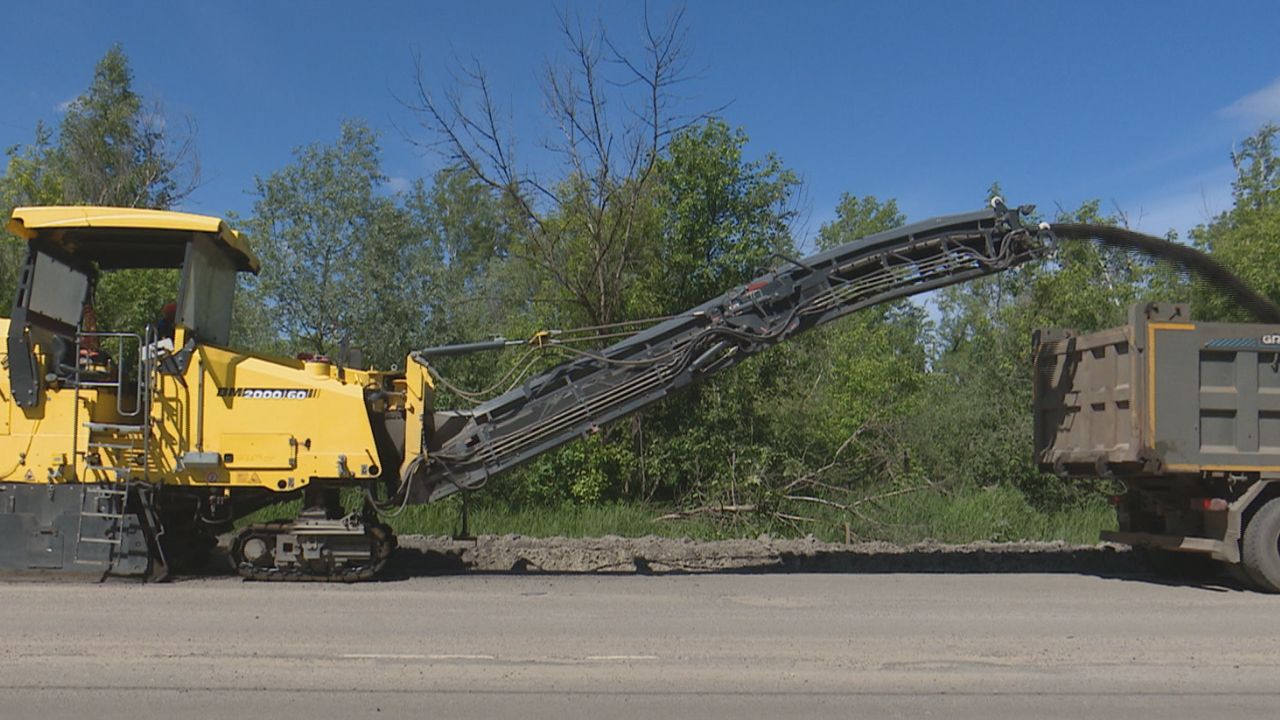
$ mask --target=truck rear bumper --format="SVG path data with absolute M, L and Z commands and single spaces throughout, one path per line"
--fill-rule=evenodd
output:
M 1153 547 L 1175 551 L 1198 553 L 1207 553 L 1217 560 L 1232 563 L 1240 563 L 1239 544 L 1216 539 L 1170 535 L 1160 535 L 1151 533 L 1102 531 L 1101 536 L 1102 541 L 1115 542 L 1137 547 Z

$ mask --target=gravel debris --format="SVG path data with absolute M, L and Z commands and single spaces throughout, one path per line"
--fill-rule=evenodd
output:
M 779 539 L 764 534 L 755 539 L 707 541 L 653 537 L 535 538 L 513 535 L 483 535 L 467 541 L 444 536 L 402 535 L 390 570 L 408 573 L 499 572 L 592 573 L 817 572 L 884 573 L 1077 573 L 1113 576 L 1146 572 L 1141 558 L 1127 546 L 1118 544 L 1075 545 L 1062 542 L 978 542 L 948 545 L 930 539 L 907 547 L 884 542 L 828 543 L 813 538 Z

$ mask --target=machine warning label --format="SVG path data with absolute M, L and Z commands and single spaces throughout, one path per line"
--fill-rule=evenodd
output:
M 294 400 L 311 399 L 318 396 L 319 391 L 315 389 L 281 389 L 259 388 L 239 388 L 229 387 L 218 389 L 218 397 L 275 400 Z

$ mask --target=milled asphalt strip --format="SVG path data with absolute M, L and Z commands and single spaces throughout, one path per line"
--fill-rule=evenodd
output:
M 621 660 L 657 660 L 659 656 L 653 655 L 597 655 L 595 656 L 587 656 L 585 660 L 600 660 L 604 661 Z
M 380 659 L 403 660 L 497 660 L 496 656 L 492 655 L 452 654 L 389 654 L 367 653 L 365 654 L 344 654 L 337 657 L 341 659 Z
M 748 692 L 709 690 L 566 690 L 552 689 L 506 690 L 484 689 L 428 689 L 406 688 L 371 689 L 362 688 L 322 689 L 259 687 L 197 688 L 181 686 L 17 685 L 0 685 L 0 691 L 53 692 L 82 691 L 104 691 L 130 693 L 144 692 L 203 693 L 262 693 L 278 695 L 420 695 L 514 696 L 599 697 L 637 696 L 642 697 L 826 697 L 840 698 L 877 697 L 1036 698 L 1228 698 L 1238 697 L 1259 698 L 1280 698 L 1280 691 L 1000 691 L 980 692 L 976 691 L 884 690 L 755 690 Z
M 500 660 L 496 655 L 468 654 L 396 654 L 359 653 L 339 655 L 338 659 L 372 659 L 405 660 Z M 506 658 L 502 662 L 521 663 L 569 663 L 587 661 L 610 661 L 655 660 L 660 659 L 655 655 L 594 655 L 581 658 L 568 657 L 564 658 Z

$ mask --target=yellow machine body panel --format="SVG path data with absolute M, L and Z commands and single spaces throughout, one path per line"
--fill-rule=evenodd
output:
M 262 433 L 250 434 L 228 433 L 221 437 L 220 446 L 224 463 L 230 470 L 260 469 L 291 470 L 297 467 L 297 438 L 291 433 Z
M 184 375 L 160 375 L 153 412 L 157 444 L 153 455 L 165 482 L 204 485 L 260 486 L 279 491 L 295 490 L 317 477 L 367 480 L 381 473 L 364 397 L 370 374 L 349 370 L 340 373 L 328 363 L 311 363 L 240 352 L 210 345 L 198 345 Z
M 0 438 L 10 435 L 11 419 L 13 407 L 12 399 L 8 396 L 9 390 L 8 363 L 7 350 L 0 346 Z M 0 337 L 7 337 L 9 326 L 9 319 L 0 317 Z M 12 454 L 0 451 L 0 457 L 6 457 Z M 0 461 L 1 467 L 4 461 Z M 1 439 L 0 444 L 5 442 Z
M 42 403 L 32 408 L 17 407 L 9 393 L 9 352 L 0 344 L 0 482 L 67 483 L 86 476 L 77 470 L 78 461 L 83 459 L 88 449 L 90 434 L 84 426 L 91 423 L 117 423 L 121 421 L 117 393 L 105 388 L 82 389 L 77 393 L 69 389 L 47 388 Z M 49 357 L 38 351 L 34 358 L 41 373 L 49 365 Z M 8 332 L 10 320 L 0 317 L 0 336 Z
M 363 382 L 370 374 L 344 370 L 345 381 L 324 362 L 324 375 L 298 361 L 240 353 L 212 346 L 197 346 L 195 356 L 182 375 L 160 375 L 153 395 L 152 428 L 149 436 L 118 413 L 116 393 L 100 389 L 46 387 L 38 407 L 17 409 L 7 396 L 7 370 L 0 368 L 0 457 L 14 459 L 0 469 L 0 482 L 86 482 L 140 479 L 169 484 L 213 486 L 260 486 L 279 491 L 297 490 L 314 477 L 368 479 L 381 472 L 365 406 Z M 48 359 L 36 355 L 42 369 Z

